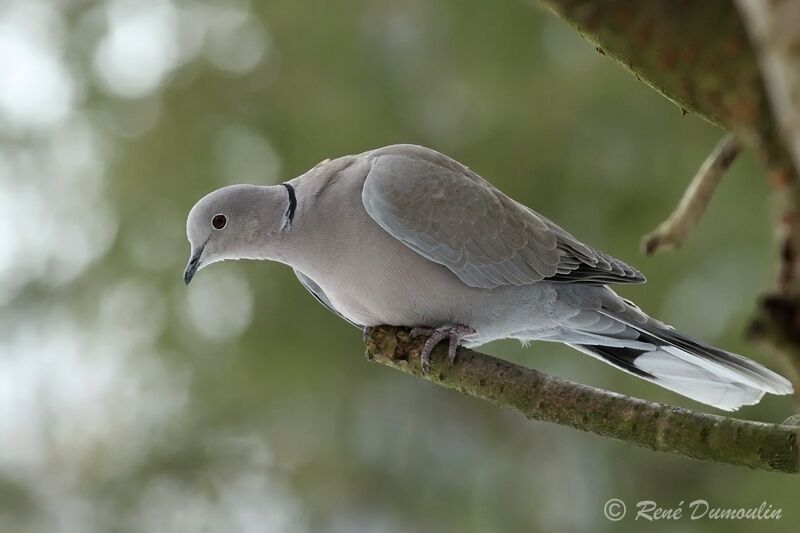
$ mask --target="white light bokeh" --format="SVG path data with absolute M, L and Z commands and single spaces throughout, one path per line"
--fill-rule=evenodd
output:
M 51 131 L 42 142 L 23 147 L 0 147 L 0 223 L 15 230 L 3 234 L 0 249 L 0 276 L 4 281 L 0 293 L 0 303 L 28 283 L 38 281 L 51 285 L 60 285 L 73 280 L 108 249 L 116 233 L 116 221 L 103 195 L 101 178 L 103 154 L 95 132 L 86 120 L 74 119 Z
M 305 531 L 300 506 L 273 471 L 270 451 L 263 439 L 241 433 L 212 436 L 200 446 L 205 459 L 194 472 L 206 480 L 200 486 L 168 471 L 154 474 L 137 493 L 137 503 L 121 512 L 82 481 L 88 478 L 111 484 L 135 476 L 149 460 L 193 421 L 188 410 L 189 372 L 167 362 L 152 350 L 163 322 L 164 303 L 155 288 L 136 282 L 124 282 L 109 288 L 101 299 L 96 318 L 77 320 L 68 308 L 32 309 L 22 317 L 26 324 L 0 336 L 0 479 L 24 492 L 36 510 L 35 514 L 0 515 L 0 525 L 11 530 L 94 533 L 122 527 L 130 531 Z
M 307 528 L 299 507 L 285 488 L 275 480 L 269 465 L 263 459 L 268 450 L 260 439 L 245 436 L 234 439 L 216 439 L 213 443 L 213 454 L 222 460 L 221 468 L 208 473 L 208 482 L 214 485 L 214 490 L 198 490 L 197 484 L 166 476 L 152 480 L 141 494 L 133 514 L 138 532 L 167 531 L 175 533 L 193 533 L 199 531 L 233 531 L 245 533 L 303 531 Z M 235 458 L 228 465 L 223 458 Z
M 207 33 L 204 51 L 204 55 L 212 65 L 221 70 L 235 74 L 246 74 L 255 68 L 262 60 L 268 56 L 272 45 L 271 38 L 260 22 L 252 17 L 244 7 L 226 6 L 217 6 L 206 10 Z
M 211 266 L 198 274 L 190 286 L 186 298 L 186 306 L 181 312 L 187 316 L 194 329 L 203 337 L 212 341 L 224 341 L 240 335 L 251 322 L 253 305 L 253 296 L 246 279 L 233 273 L 228 269 L 216 269 Z
M 26 506 L 0 507 L 0 530 L 93 533 L 110 529 L 136 531 L 169 530 L 304 531 L 297 502 L 272 471 L 269 450 L 262 439 L 233 434 L 234 439 L 208 442 L 197 471 L 208 469 L 209 481 L 201 488 L 169 472 L 157 472 L 148 480 L 144 467 L 194 421 L 189 407 L 190 372 L 156 350 L 166 319 L 168 301 L 156 287 L 127 274 L 121 281 L 92 279 L 94 313 L 52 290 L 71 289 L 110 248 L 117 237 L 118 220 L 107 197 L 106 171 L 115 147 L 108 133 L 130 138 L 141 136 L 155 125 L 161 113 L 161 91 L 175 69 L 204 54 L 209 61 L 229 73 L 242 74 L 258 66 L 270 49 L 269 37 L 244 4 L 225 8 L 241 16 L 217 20 L 206 7 L 194 2 L 115 0 L 92 7 L 81 18 L 80 46 L 92 52 L 85 66 L 71 58 L 63 4 L 22 0 L 0 3 L 0 158 L 0 225 L 11 230 L 0 235 L 0 430 L 0 489 L 16 491 Z M 246 281 L 228 274 L 210 274 L 189 295 L 194 310 L 187 315 L 205 339 L 228 340 L 249 325 L 253 302 Z M 163 232 L 145 225 L 126 242 L 128 257 L 145 272 L 167 268 L 184 249 L 182 231 Z M 268 142 L 249 132 L 229 136 L 228 146 L 275 176 L 280 162 Z M 132 480 L 142 483 L 131 506 L 120 512 L 113 499 L 96 491 Z M 118 99 L 84 102 L 81 81 L 88 65 L 105 91 Z M 24 299 L 26 306 L 6 305 L 32 285 L 45 288 L 46 300 Z M 266 159 L 251 152 L 266 146 Z M 180 229 L 184 221 L 172 220 L 170 225 Z
M 52 126 L 65 118 L 71 110 L 78 95 L 76 83 L 66 68 L 61 52 L 61 36 L 63 32 L 63 21 L 60 14 L 45 3 L 30 1 L 0 5 L 0 87 L 0 128 L 15 131 L 41 130 Z
M 113 0 L 104 7 L 107 30 L 95 48 L 93 63 L 96 75 L 106 89 L 116 96 L 136 99 L 152 94 L 162 86 L 173 71 L 201 54 L 218 69 L 237 75 L 245 74 L 256 68 L 268 55 L 271 49 L 271 38 L 261 23 L 250 15 L 247 5 L 209 5 L 189 3 L 179 5 L 168 0 Z
M 107 477 L 136 466 L 154 442 L 154 434 L 167 425 L 183 408 L 188 388 L 187 376 L 174 373 L 151 352 L 149 343 L 125 343 L 131 332 L 152 328 L 152 324 L 139 323 L 124 313 L 104 323 L 82 323 L 64 308 L 33 309 L 23 326 L 19 326 L 0 341 L 0 438 L 5 444 L 0 450 L 0 475 L 29 487 L 34 495 L 40 490 L 40 480 L 46 477 L 51 480 L 50 488 L 62 487 L 65 493 L 38 495 L 44 499 L 70 500 L 82 475 L 89 473 Z
M 144 0 L 116 0 L 107 5 L 108 32 L 100 41 L 95 52 L 94 67 L 100 79 L 110 91 L 119 96 L 133 98 L 145 96 L 156 90 L 175 65 L 180 55 L 177 41 L 178 29 L 178 11 L 170 1 Z

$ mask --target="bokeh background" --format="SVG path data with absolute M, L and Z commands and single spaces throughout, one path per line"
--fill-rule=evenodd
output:
M 782 521 L 756 524 L 766 530 L 797 531 L 797 478 L 681 459 L 518 416 L 364 360 L 360 333 L 316 304 L 283 265 L 229 262 L 204 270 L 187 289 L 180 279 L 189 252 L 183 229 L 188 208 L 209 190 L 232 183 L 274 184 L 298 175 L 321 160 L 401 141 L 428 145 L 459 159 L 508 193 L 563 225 L 575 235 L 643 269 L 650 283 L 620 289 L 648 311 L 683 330 L 781 369 L 776 362 L 743 341 L 742 332 L 756 297 L 772 280 L 772 252 L 766 187 L 756 165 L 744 156 L 726 178 L 700 226 L 680 251 L 650 259 L 639 254 L 638 239 L 666 215 L 721 132 L 655 94 L 533 2 L 348 0 L 328 2 L 165 0 L 1 0 L 0 5 L 0 398 L 0 531 L 30 532 L 578 531 L 635 530 L 642 522 L 605 520 L 602 505 L 613 496 L 629 504 L 650 498 L 667 507 L 701 498 L 718 507 L 753 507 L 764 501 L 784 511 Z M 500 342 L 483 350 L 583 383 L 688 407 L 710 410 L 557 345 Z M 790 399 L 770 397 L 737 416 L 779 422 L 793 412 Z M 682 521 L 655 525 L 663 530 L 750 531 L 751 522 Z

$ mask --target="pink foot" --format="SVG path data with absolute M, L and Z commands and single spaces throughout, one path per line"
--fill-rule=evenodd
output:
M 432 350 L 443 340 L 449 338 L 448 356 L 448 360 L 451 364 L 456 356 L 458 346 L 464 337 L 475 333 L 475 330 L 467 326 L 458 324 L 458 325 L 438 328 L 418 327 L 413 328 L 410 333 L 412 338 L 427 335 L 429 336 L 424 345 L 420 354 L 422 371 L 426 374 L 430 369 L 430 358 Z

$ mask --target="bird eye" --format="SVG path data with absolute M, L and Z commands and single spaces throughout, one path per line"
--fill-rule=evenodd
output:
M 227 220 L 225 215 L 221 214 L 216 214 L 212 219 L 212 225 L 215 229 L 220 230 L 225 228 L 227 224 Z

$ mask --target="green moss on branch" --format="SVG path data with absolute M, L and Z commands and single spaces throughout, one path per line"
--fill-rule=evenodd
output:
M 700 460 L 739 465 L 759 469 L 795 473 L 800 469 L 800 451 L 798 447 L 799 426 L 747 421 L 696 412 L 681 408 L 629 397 L 571 382 L 477 352 L 460 348 L 455 364 L 447 363 L 446 346 L 442 344 L 432 353 L 431 372 L 422 374 L 419 363 L 419 354 L 425 339 L 412 339 L 406 329 L 384 326 L 372 329 L 367 339 L 367 356 L 372 360 L 468 395 L 483 399 L 519 412 L 530 419 L 552 422 L 624 441 L 644 447 Z
M 540 0 L 544 5 L 607 55 L 628 69 L 639 79 L 685 110 L 696 114 L 735 133 L 738 139 L 766 162 L 770 168 L 785 168 L 788 159 L 771 114 L 757 59 L 735 5 L 727 0 L 649 0 L 643 3 L 626 0 Z
M 800 128 L 784 127 L 783 135 L 774 117 L 757 57 L 745 26 L 752 26 L 763 57 L 772 58 L 771 65 L 784 68 L 771 77 L 773 93 L 784 95 L 788 105 L 780 106 L 782 99 L 774 103 L 782 118 L 799 115 L 791 106 L 800 103 L 800 96 L 791 92 L 800 78 L 792 67 L 798 63 L 796 24 L 791 24 L 800 12 L 791 2 L 778 3 L 759 0 L 737 0 L 743 11 L 732 0 L 649 0 L 645 2 L 626 0 L 539 0 L 548 8 L 606 55 L 617 61 L 641 80 L 686 111 L 690 111 L 732 132 L 738 141 L 762 162 L 773 190 L 775 238 L 779 254 L 775 289 L 764 300 L 782 300 L 782 309 L 800 310 L 800 170 L 794 166 L 787 147 L 800 145 Z M 751 333 L 767 346 L 771 346 L 795 369 L 800 369 L 800 344 L 796 343 L 800 313 L 776 319 L 768 308 L 759 308 Z M 767 31 L 762 28 L 761 19 L 768 20 Z M 795 388 L 800 399 L 800 384 L 795 379 Z

